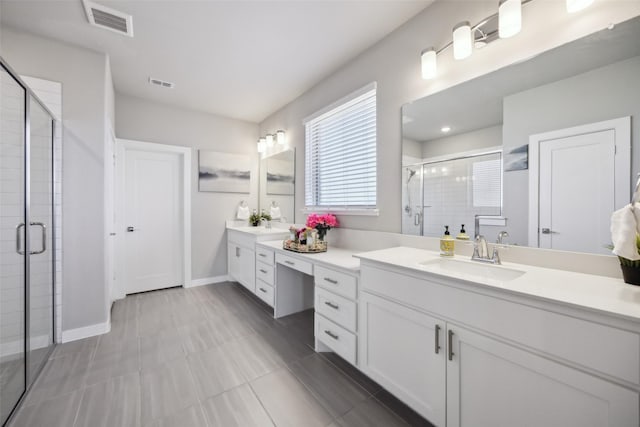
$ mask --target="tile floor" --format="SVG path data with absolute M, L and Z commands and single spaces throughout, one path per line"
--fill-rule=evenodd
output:
M 340 358 L 332 354 L 318 354 L 313 351 L 313 311 L 307 311 L 274 321 L 270 308 L 234 282 L 187 289 L 177 288 L 134 295 L 117 302 L 112 309 L 112 330 L 108 334 L 58 346 L 13 422 L 11 427 L 87 427 L 162 426 L 171 427 L 332 426 L 384 426 L 431 425 Z

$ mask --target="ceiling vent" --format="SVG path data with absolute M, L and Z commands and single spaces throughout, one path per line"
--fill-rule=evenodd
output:
M 154 78 L 150 77 L 149 78 L 149 84 L 159 86 L 165 88 L 174 88 L 174 83 L 169 82 Z
M 83 0 L 83 3 L 88 21 L 92 25 L 131 37 L 133 36 L 132 16 L 110 8 L 87 0 Z

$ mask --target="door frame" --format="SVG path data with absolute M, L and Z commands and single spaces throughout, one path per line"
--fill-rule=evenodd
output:
M 615 209 L 620 208 L 629 202 L 631 194 L 631 116 L 627 116 L 618 118 L 531 135 L 529 139 L 529 154 L 528 158 L 529 166 L 529 192 L 528 201 L 529 205 L 528 236 L 528 246 L 539 247 L 539 185 L 540 147 L 541 143 L 549 140 L 609 130 L 613 130 L 615 137 L 615 192 L 614 197 Z
M 126 152 L 131 150 L 161 153 L 173 153 L 179 155 L 182 167 L 182 225 L 180 233 L 183 249 L 182 265 L 183 263 L 182 275 L 183 287 L 190 287 L 191 283 L 191 176 L 192 160 L 191 148 L 187 147 L 147 142 L 116 138 L 116 161 L 115 172 L 116 180 L 115 197 L 116 229 L 115 233 L 116 257 L 114 264 L 115 269 L 114 292 L 115 297 L 121 299 L 126 296 L 125 269 L 125 247 L 124 230 L 126 226 L 124 222 L 124 206 Z

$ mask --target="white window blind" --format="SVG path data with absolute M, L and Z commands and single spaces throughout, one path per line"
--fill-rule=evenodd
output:
M 305 122 L 306 143 L 305 148 L 305 204 L 307 209 L 326 210 L 359 210 L 376 208 L 376 90 L 374 84 L 373 88 L 341 101 L 337 105 Z

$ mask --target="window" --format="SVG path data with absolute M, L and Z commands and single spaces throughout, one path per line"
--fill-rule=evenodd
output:
M 305 204 L 307 209 L 319 211 L 330 210 L 342 213 L 376 213 L 376 207 L 376 87 L 374 83 L 354 93 L 305 120 Z

